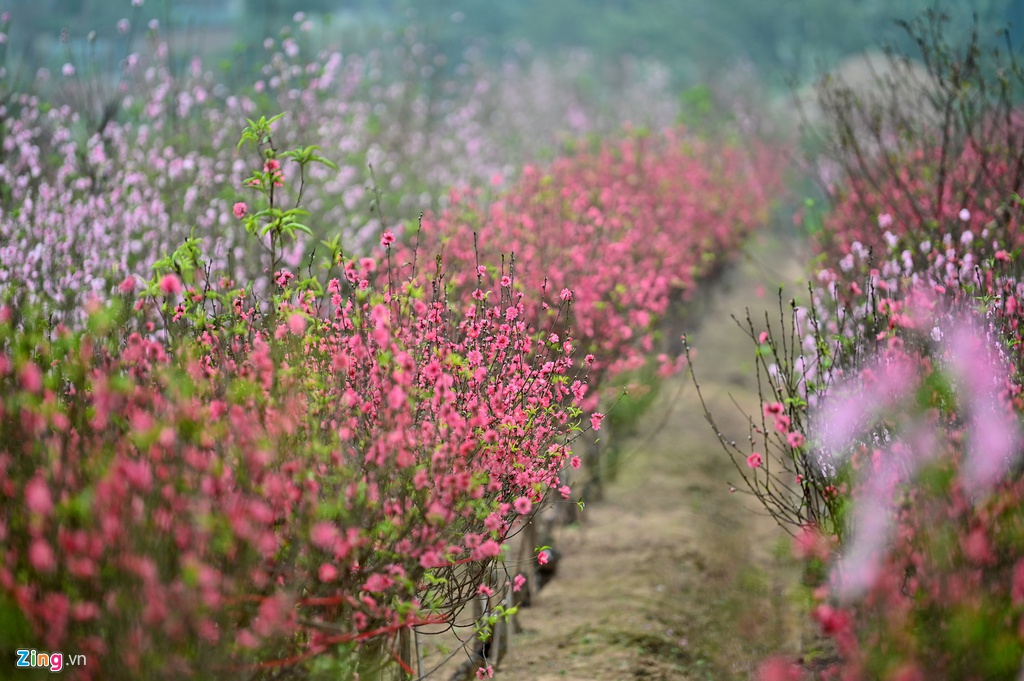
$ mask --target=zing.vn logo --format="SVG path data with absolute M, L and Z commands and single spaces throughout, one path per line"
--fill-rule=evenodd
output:
M 48 653 L 44 652 L 38 652 L 34 649 L 18 649 L 16 652 L 17 656 L 16 667 L 23 668 L 46 668 L 52 672 L 60 672 L 64 668 L 65 660 L 64 654 L 59 652 Z M 81 654 L 66 657 L 67 666 L 86 666 L 86 656 Z

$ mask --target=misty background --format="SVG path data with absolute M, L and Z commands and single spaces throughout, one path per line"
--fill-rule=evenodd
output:
M 126 51 L 125 40 L 140 41 L 151 27 L 160 27 L 176 55 L 200 55 L 239 79 L 262 65 L 261 43 L 292 24 L 298 12 L 307 37 L 321 47 L 353 52 L 370 50 L 410 27 L 416 27 L 420 41 L 431 49 L 437 67 L 453 69 L 469 57 L 494 63 L 543 57 L 561 59 L 568 53 L 586 53 L 595 70 L 619 68 L 624 59 L 665 69 L 673 87 L 680 92 L 699 84 L 713 82 L 738 66 L 755 72 L 758 81 L 773 92 L 783 90 L 788 79 L 805 82 L 849 56 L 887 44 L 913 52 L 895 20 L 910 19 L 936 4 L 931 0 L 649 0 L 437 0 L 426 2 L 399 0 L 147 0 L 135 9 L 130 0 L 16 0 L 0 4 L 12 16 L 6 44 L 10 63 L 29 72 L 40 67 L 57 68 L 70 59 L 91 59 L 115 72 Z M 1002 47 L 1024 43 L 1024 0 L 972 0 L 939 5 L 950 17 L 951 25 L 968 33 L 975 18 L 983 44 Z M 129 32 L 120 21 L 135 18 Z

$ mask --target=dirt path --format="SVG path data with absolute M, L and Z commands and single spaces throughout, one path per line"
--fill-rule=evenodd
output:
M 583 525 L 559 530 L 558 541 L 563 554 L 558 577 L 540 594 L 538 606 L 522 611 L 521 622 L 526 631 L 514 638 L 512 652 L 496 675 L 502 679 L 592 681 L 630 679 L 747 679 L 758 659 L 766 653 L 792 647 L 794 627 L 789 588 L 794 575 L 778 530 L 770 519 L 753 514 L 746 496 L 730 493 L 728 481 L 736 478 L 732 465 L 707 425 L 688 374 L 666 384 L 637 431 L 645 435 L 623 442 L 621 471 L 602 502 L 587 506 Z M 746 435 L 745 423 L 731 399 L 753 413 L 758 407 L 752 377 L 753 347 L 740 333 L 729 315 L 772 306 L 779 283 L 786 283 L 787 291 L 800 291 L 792 283 L 803 277 L 793 243 L 775 236 L 761 236 L 748 245 L 741 263 L 731 271 L 707 302 L 700 326 L 688 336 L 697 353 L 695 363 L 705 396 L 722 429 L 738 439 Z

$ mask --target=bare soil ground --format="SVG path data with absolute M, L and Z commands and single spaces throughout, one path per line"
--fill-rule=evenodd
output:
M 772 652 L 796 650 L 800 634 L 798 612 L 792 601 L 797 574 L 783 532 L 743 494 L 730 492 L 730 481 L 737 481 L 734 467 L 706 421 L 688 373 L 667 382 L 637 428 L 638 435 L 619 443 L 619 472 L 600 502 L 587 505 L 580 525 L 559 529 L 555 540 L 563 554 L 557 578 L 541 592 L 534 607 L 520 611 L 519 619 L 525 631 L 513 638 L 512 648 L 494 678 L 537 681 L 686 680 L 749 679 L 759 659 Z M 737 263 L 700 305 L 699 323 L 685 330 L 696 353 L 694 364 L 707 402 L 724 432 L 734 440 L 747 437 L 746 420 L 733 401 L 749 413 L 759 410 L 753 371 L 753 346 L 730 317 L 750 308 L 756 320 L 777 303 L 778 285 L 785 283 L 787 296 L 800 293 L 801 255 L 792 240 L 766 234 L 752 240 Z M 462 655 L 431 678 L 446 680 Z

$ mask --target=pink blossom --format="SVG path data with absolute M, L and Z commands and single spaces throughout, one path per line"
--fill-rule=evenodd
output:
M 30 361 L 23 365 L 19 373 L 19 377 L 22 388 L 27 392 L 34 393 L 41 393 L 43 386 L 43 373 L 40 367 L 35 363 Z
M 549 562 L 550 558 L 550 550 L 546 549 L 538 552 L 537 560 L 539 565 L 545 565 Z
M 761 467 L 763 462 L 762 454 L 756 452 L 752 452 L 747 458 L 747 464 L 750 468 L 755 469 Z
M 30 513 L 37 514 L 44 517 L 48 516 L 53 509 L 53 504 L 49 488 L 45 481 L 41 476 L 37 475 L 26 484 L 24 494 L 25 504 Z
M 173 274 L 167 274 L 162 277 L 159 286 L 160 290 L 167 296 L 177 295 L 184 289 L 181 281 L 177 275 Z
M 517 498 L 513 503 L 516 513 L 523 515 L 530 513 L 532 507 L 532 503 L 530 499 L 524 496 Z
M 522 574 L 517 574 L 513 579 L 513 591 L 516 592 L 520 591 L 522 587 L 526 582 L 526 577 Z
M 501 547 L 493 538 L 482 543 L 473 550 L 471 556 L 472 560 L 484 560 L 496 557 L 501 554 Z
M 325 521 L 315 523 L 310 532 L 310 537 L 313 544 L 319 548 L 326 550 L 332 549 L 339 536 L 337 528 L 332 524 Z
M 382 246 L 387 247 L 391 245 L 395 242 L 396 238 L 393 232 L 386 231 L 382 235 L 380 241 Z
M 804 677 L 800 667 L 792 662 L 792 661 L 780 656 L 775 656 L 761 662 L 758 667 L 754 677 L 755 681 L 801 681 Z
M 570 301 L 573 297 L 573 292 L 567 288 L 563 288 L 560 293 L 560 299 L 563 301 Z
M 570 460 L 570 465 L 575 469 L 579 469 L 581 466 L 581 460 L 579 456 L 574 456 Z
M 804 443 L 805 439 L 802 433 L 795 431 L 788 433 L 787 440 L 790 447 L 796 449 L 801 447 Z
M 600 430 L 603 419 L 605 418 L 605 414 L 597 413 L 591 415 L 590 421 L 592 429 L 596 431 Z
M 365 591 L 373 593 L 382 593 L 394 584 L 394 580 L 389 576 L 378 573 L 374 573 L 367 579 L 361 588 Z
M 500 285 L 505 288 L 510 287 L 512 282 L 510 277 L 506 275 L 501 277 L 500 281 Z
M 246 214 L 248 209 L 246 202 L 236 202 L 233 207 L 233 213 L 236 218 L 239 219 L 243 218 Z
M 291 333 L 298 336 L 303 334 L 306 328 L 306 318 L 302 313 L 294 312 L 288 317 L 288 326 Z
M 42 539 L 35 539 L 31 544 L 28 551 L 28 557 L 30 565 L 39 572 L 49 573 L 55 570 L 57 566 L 57 562 L 53 550 L 49 544 Z
M 250 629 L 247 628 L 240 630 L 236 637 L 236 641 L 239 646 L 244 649 L 256 649 L 259 645 L 259 641 Z
M 337 569 L 333 564 L 327 563 L 320 564 L 318 571 L 318 578 L 321 582 L 328 583 L 334 581 L 337 577 L 338 573 Z
M 126 295 L 130 294 L 135 290 L 136 282 L 134 275 L 128 275 L 123 279 L 118 288 L 121 293 Z
M 758 340 L 759 344 L 764 344 L 768 341 L 769 335 L 767 331 L 764 331 L 760 333 Z

